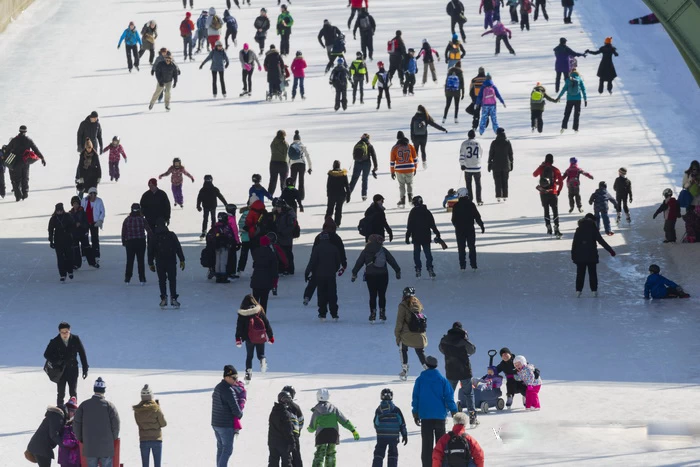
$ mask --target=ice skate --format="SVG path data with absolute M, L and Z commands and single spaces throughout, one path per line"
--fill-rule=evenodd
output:
M 175 298 L 171 298 L 171 306 L 174 308 L 179 308 L 180 306 L 180 305 L 179 301 Z
M 60 282 L 63 283 L 65 283 L 66 279 L 66 277 L 65 276 L 61 276 L 60 278 Z
M 533 126 L 531 129 L 531 132 L 534 133 L 536 129 L 537 128 Z
M 417 267 L 415 269 L 416 278 L 420 279 L 421 277 L 421 269 Z
M 593 297 L 596 298 L 598 297 L 598 292 L 596 291 L 593 292 Z
M 553 236 L 553 232 L 551 226 L 548 225 L 547 228 L 547 234 L 551 236 L 552 234 Z
M 382 323 L 386 322 L 386 310 L 384 309 L 380 309 L 380 311 L 379 318 Z
M 510 408 L 512 406 L 513 400 L 513 396 L 511 395 L 509 395 L 507 396 L 506 407 Z
M 563 128 L 560 130 L 560 134 L 563 134 L 566 130 L 567 129 Z
M 362 200 L 363 202 L 367 200 L 367 196 L 365 194 L 363 197 L 362 195 Z
M 476 412 L 472 411 L 470 412 L 469 413 L 469 418 L 470 428 L 476 428 L 476 426 L 478 426 L 480 422 L 478 420 L 476 414 Z
M 402 370 L 399 374 L 399 378 L 403 381 L 407 381 L 408 369 L 409 368 L 407 364 L 402 364 Z
M 303 301 L 303 305 L 305 306 L 309 306 L 308 305 L 310 301 L 310 298 L 308 297 L 304 297 Z
M 581 207 L 579 207 L 578 210 L 579 213 L 583 213 L 583 208 Z
M 454 123 L 457 124 L 459 123 L 458 120 L 457 116 L 454 120 Z
M 245 384 L 251 383 L 250 382 L 252 378 L 252 369 L 246 369 L 245 374 L 244 380 Z
M 167 296 L 161 299 L 160 305 L 161 309 L 165 309 L 166 308 L 168 304 L 167 300 Z
M 580 298 L 582 295 L 582 291 L 577 291 L 576 294 L 576 298 Z
M 369 320 L 371 324 L 374 324 L 376 319 L 376 311 L 374 310 L 370 310 Z
M 405 206 L 405 197 L 401 197 L 398 203 L 397 202 L 397 207 L 400 208 L 404 208 Z
M 502 198 L 497 198 L 497 202 L 500 203 L 502 202 Z
M 278 295 L 277 292 L 277 287 L 273 287 L 272 290 L 272 292 L 273 296 L 277 296 Z
M 561 239 L 562 235 L 560 231 L 559 230 L 558 226 L 555 226 L 554 232 L 554 236 L 558 239 Z
M 423 161 L 422 164 L 423 164 L 423 168 L 425 171 L 428 167 L 427 161 Z
M 262 373 L 266 373 L 267 371 L 267 366 L 268 368 L 266 357 L 261 357 L 260 360 L 261 371 Z
M 574 209 L 575 208 L 571 207 L 568 212 L 571 213 L 572 213 Z
M 616 222 L 619 225 L 621 222 L 621 213 L 617 213 Z
M 614 232 L 610 231 L 605 233 L 607 234 L 605 235 L 609 236 L 613 236 L 614 234 Z
M 629 213 L 627 213 L 626 218 L 626 220 L 628 224 L 631 223 L 631 217 Z
M 323 316 L 319 315 L 318 318 L 321 323 L 325 322 L 326 320 L 325 316 Z
M 428 268 L 428 272 L 429 276 L 431 279 L 435 279 L 436 277 L 436 275 L 433 269 L 432 268 Z
M 483 204 L 483 201 L 478 201 L 477 204 L 479 206 L 483 206 L 484 202 Z
M 339 317 L 335 316 L 337 317 L 333 317 L 332 320 L 335 324 L 336 323 L 339 321 Z
M 74 277 L 73 273 L 69 273 L 71 274 L 68 274 L 68 278 L 72 280 Z

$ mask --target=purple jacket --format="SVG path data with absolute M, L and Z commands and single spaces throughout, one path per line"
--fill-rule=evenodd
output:
M 570 73 L 569 56 L 578 57 L 584 55 L 574 51 L 564 44 L 561 44 L 553 49 L 555 54 L 556 59 L 555 64 L 555 72 L 560 73 Z
M 67 424 L 64 428 L 62 442 L 59 447 L 58 458 L 58 464 L 62 467 L 80 467 L 80 451 L 78 441 L 73 431 L 72 424 Z

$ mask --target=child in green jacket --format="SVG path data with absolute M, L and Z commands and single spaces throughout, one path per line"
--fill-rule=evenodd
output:
M 360 438 L 352 423 L 333 405 L 328 402 L 329 398 L 329 391 L 324 388 L 317 390 L 317 404 L 312 410 L 312 417 L 307 431 L 312 433 L 316 432 L 315 442 L 316 448 L 312 467 L 334 467 L 336 464 L 336 445 L 339 444 L 339 438 L 338 423 L 351 432 L 355 440 L 359 440 Z

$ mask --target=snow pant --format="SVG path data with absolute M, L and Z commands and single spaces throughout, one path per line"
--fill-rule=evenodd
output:
M 265 358 L 265 343 L 256 344 L 252 343 L 248 340 L 245 341 L 246 349 L 246 370 L 252 369 L 252 364 L 254 353 L 257 355 L 258 360 Z
M 411 173 L 397 173 L 396 177 L 399 184 L 399 190 L 400 198 L 404 199 L 406 195 L 406 192 L 408 192 L 408 198 L 412 200 L 413 190 L 413 181 L 414 175 L 411 171 Z
M 426 84 L 428 75 L 428 70 L 430 70 L 431 75 L 434 82 L 437 82 L 437 77 L 434 62 L 424 62 L 423 65 L 423 75 L 422 84 Z
M 511 5 L 509 8 L 510 15 L 511 19 L 511 23 L 517 23 L 519 22 L 518 13 L 518 6 L 516 5 Z
M 142 467 L 149 467 L 150 456 L 151 452 L 153 453 L 154 467 L 161 467 L 162 445 L 162 440 L 151 440 L 149 441 L 140 441 L 140 448 L 142 463 Z
M 552 221 L 556 229 L 559 225 L 558 208 L 558 196 L 553 193 L 545 193 L 540 195 L 541 202 L 544 212 L 544 218 L 545 224 L 550 230 Z M 550 207 L 551 209 L 551 218 L 550 215 Z
M 572 211 L 575 205 L 580 209 L 582 208 L 581 198 L 580 193 L 580 187 L 568 187 L 568 196 L 569 206 Z
M 529 14 L 527 13 L 522 13 L 521 16 L 520 24 L 521 30 L 522 31 L 526 29 L 529 31 L 530 29 L 529 18 Z
M 39 455 L 32 453 L 33 454 L 35 459 L 38 466 L 39 467 L 50 467 L 52 463 L 52 458 Z
M 514 50 L 510 44 L 507 35 L 503 34 L 505 35 L 500 35 L 496 36 L 495 50 L 495 54 L 500 54 L 501 42 L 503 42 L 505 46 L 511 54 L 515 54 Z
M 451 33 L 454 34 L 456 33 L 455 29 L 455 25 L 459 27 L 461 37 L 463 42 L 465 41 L 466 37 L 463 26 L 465 21 L 461 21 L 461 17 L 450 16 L 451 26 Z
M 215 433 L 217 445 L 216 462 L 216 467 L 228 467 L 228 462 L 233 452 L 234 436 L 234 430 L 233 426 L 227 427 L 222 427 L 214 426 L 213 429 Z
M 65 278 L 67 274 L 73 274 L 73 269 L 72 246 L 71 242 L 63 242 L 61 243 L 56 243 L 54 248 L 57 260 L 57 264 L 59 272 L 60 277 Z
M 429 239 L 424 242 L 418 243 L 413 243 L 413 250 L 414 264 L 416 269 L 419 270 L 422 268 L 421 258 L 420 254 L 422 249 L 425 255 L 426 259 L 426 267 L 428 271 L 432 270 L 433 266 L 433 258 L 431 250 L 431 243 Z
M 403 61 L 403 57 L 399 53 L 390 54 L 390 66 L 388 75 L 390 82 L 393 78 L 394 74 L 398 72 L 399 79 L 402 86 L 403 84 L 404 78 Z
M 134 239 L 130 239 L 125 241 L 126 255 L 125 282 L 129 282 L 131 280 L 133 273 L 134 260 L 136 257 L 137 263 L 137 269 L 139 282 L 146 282 L 145 267 L 146 238 L 136 238 Z
M 611 232 L 609 216 L 608 215 L 608 211 L 599 211 L 601 212 L 596 211 L 595 214 L 597 228 L 600 229 L 600 223 L 602 218 L 604 229 L 606 233 L 610 233 Z
M 9 169 L 9 173 L 13 191 L 17 201 L 28 198 L 29 186 L 29 177 L 30 167 L 28 164 L 21 162 L 17 162 L 13 168 Z
M 292 450 L 290 446 L 275 446 L 269 445 L 268 448 L 269 448 L 268 467 L 292 467 Z
M 174 201 L 174 203 L 181 205 L 185 204 L 184 203 L 183 195 L 182 190 L 182 184 L 172 184 L 171 187 L 172 192 Z
M 234 45 L 236 45 L 237 29 L 233 29 L 227 28 L 225 35 L 225 48 L 228 49 L 229 45 L 228 41 L 230 36 Z
M 542 133 L 543 129 L 543 110 L 539 110 L 531 109 L 531 126 L 533 129 L 537 129 L 538 133 Z
M 243 241 L 240 252 L 240 257 L 238 261 L 238 274 L 244 271 L 247 264 L 248 257 L 250 250 L 250 241 Z
M 89 230 L 91 241 L 92 251 L 95 258 L 100 258 L 100 252 L 99 231 L 99 227 L 95 224 L 89 225 Z
M 629 214 L 628 201 L 628 197 L 627 195 L 623 196 L 620 195 L 616 195 L 617 206 L 616 210 L 619 214 L 623 209 L 626 214 Z
M 563 8 L 564 20 L 565 23 L 570 23 L 571 21 L 571 17 L 573 10 L 573 6 L 566 7 L 565 5 Z
M 352 193 L 361 175 L 362 179 L 361 194 L 363 197 L 367 197 L 368 183 L 368 179 L 370 172 L 371 167 L 371 163 L 370 159 L 363 161 L 354 161 L 353 171 L 351 179 L 349 186 L 350 193 Z
M 541 385 L 532 386 L 528 385 L 526 392 L 526 399 L 525 408 L 535 408 L 539 409 L 540 407 L 538 392 L 540 391 Z
M 408 93 L 413 94 L 414 90 L 414 86 L 416 82 L 416 78 L 414 73 L 410 73 L 409 72 L 405 73 L 405 78 L 403 88 L 403 94 L 405 95 Z
M 443 120 L 446 119 L 452 102 L 454 99 L 454 116 L 456 120 L 458 117 L 459 108 L 460 94 L 456 93 L 449 92 L 446 96 L 446 103 L 443 115 Z
M 271 161 L 269 167 L 270 178 L 268 187 L 268 191 L 272 197 L 277 187 L 277 181 L 279 178 L 279 183 L 281 188 L 283 188 L 287 177 L 288 176 L 289 168 L 286 162 L 280 161 Z
M 253 69 L 251 64 L 251 69 L 249 70 L 243 69 L 242 71 L 242 75 L 243 91 L 248 93 L 252 92 L 252 75 L 254 70 Z
M 358 79 L 354 78 L 352 82 L 352 86 L 353 90 L 352 99 L 353 104 L 356 102 L 356 98 L 358 89 L 359 87 L 360 98 L 360 102 L 363 103 L 364 101 L 364 77 L 360 74 Z
M 86 457 L 87 467 L 113 467 L 113 457 Z
M 422 467 L 432 467 L 432 454 L 435 443 L 446 433 L 445 422 L 445 418 L 441 419 L 423 419 L 421 422 L 421 438 L 422 442 L 421 455 L 421 462 Z
M 513 396 L 516 394 L 520 394 L 524 397 L 526 394 L 527 386 L 523 382 L 515 380 L 514 377 L 510 377 L 506 374 L 506 390 L 507 396 Z
M 222 95 L 226 96 L 226 88 L 224 78 L 224 71 L 212 71 L 212 92 L 215 97 L 217 94 L 217 73 L 219 76 L 219 80 L 220 82 Z
M 337 290 L 336 276 L 335 274 L 329 277 L 316 277 L 318 312 L 319 317 L 325 318 L 329 310 L 332 317 L 337 319 L 338 315 Z
M 676 219 L 670 220 L 672 219 L 666 219 L 664 222 L 664 226 L 665 240 L 672 242 L 676 242 L 677 239 L 675 227 L 676 223 Z
M 496 197 L 499 198 L 508 198 L 508 187 L 509 171 L 499 171 L 493 170 L 493 176 L 494 180 Z
M 390 110 L 391 108 L 391 100 L 390 96 L 389 89 L 388 87 L 381 87 L 378 89 L 377 102 L 377 109 L 379 109 L 381 102 L 383 93 L 386 96 L 387 106 Z
M 73 270 L 79 269 L 82 265 L 82 257 L 85 256 L 89 265 L 94 266 L 96 263 L 93 250 L 89 242 L 88 233 L 86 233 L 77 237 L 74 236 L 72 242 L 72 250 Z
M 110 179 L 114 179 L 116 182 L 120 178 L 119 161 L 114 162 L 110 161 L 108 162 Z
M 378 435 L 374 451 L 374 456 L 372 464 L 372 467 L 383 467 L 384 458 L 388 447 L 387 467 L 398 467 L 398 448 L 399 438 L 398 436 L 388 437 L 384 436 L 380 437 Z
M 270 312 L 267 307 L 268 302 L 269 294 L 271 290 L 270 288 L 255 288 L 251 290 L 254 297 L 263 308 L 266 313 Z
M 150 104 L 151 106 L 155 104 L 156 100 L 160 98 L 159 97 L 164 90 L 165 104 L 166 108 L 169 108 L 171 96 L 172 80 L 171 82 L 167 82 L 162 86 L 158 84 L 154 93 L 151 99 Z
M 285 255 L 287 259 L 288 264 L 286 272 L 290 274 L 294 274 L 295 270 L 293 250 L 293 244 L 288 245 L 280 245 L 281 248 Z
M 290 177 L 297 188 L 299 194 L 299 198 L 301 202 L 305 199 L 304 179 L 306 171 L 306 163 L 296 163 L 291 165 L 290 170 Z M 297 176 L 298 178 L 298 185 L 297 182 Z M 303 90 L 302 93 L 303 96 Z
M 77 397 L 77 385 L 79 373 L 77 363 L 66 367 L 61 377 L 57 383 L 57 406 L 62 408 L 65 398 L 65 388 L 67 383 L 69 390 L 69 397 Z
M 292 94 L 292 98 L 294 99 L 296 95 L 297 91 L 297 87 L 299 87 L 301 97 L 304 98 L 305 91 L 304 88 L 304 77 L 294 77 L 293 83 Z
M 449 382 L 452 388 L 453 393 L 459 383 L 460 387 L 458 393 L 458 400 L 462 409 L 466 408 L 470 413 L 476 411 L 475 406 L 474 391 L 470 377 L 469 379 L 456 380 L 448 379 Z
M 413 137 L 412 142 L 415 148 L 416 154 L 417 156 L 420 151 L 422 161 L 426 162 L 427 158 L 426 151 L 426 147 L 428 135 L 427 135 L 415 136 Z
M 156 260 L 156 267 L 159 283 L 160 295 L 161 299 L 167 298 L 166 287 L 166 280 L 169 284 L 171 299 L 178 299 L 177 288 L 177 266 L 175 261 L 163 264 L 159 264 Z
M 228 261 L 229 248 L 216 248 L 215 253 L 215 273 L 218 275 L 225 275 Z
M 347 88 L 346 83 L 342 86 L 334 86 L 335 90 L 335 103 L 334 108 L 336 111 L 342 106 L 343 110 L 347 110 Z
M 475 241 L 475 230 L 472 229 L 466 232 L 455 232 L 457 244 L 460 269 L 466 269 L 466 247 L 469 251 L 469 261 L 471 269 L 476 269 L 477 267 Z
M 321 444 L 316 446 L 316 450 L 313 458 L 312 467 L 336 467 L 336 444 Z
M 384 274 L 366 274 L 365 277 L 369 293 L 369 306 L 370 310 L 377 310 L 377 298 L 378 300 L 379 309 L 386 309 L 386 292 L 388 287 L 389 281 L 388 273 Z
M 565 80 L 569 79 L 569 73 L 568 71 L 564 71 L 562 72 L 558 71 L 556 72 L 555 91 L 558 93 L 560 89 L 560 85 L 562 74 Z
M 600 77 L 599 82 L 598 92 L 602 94 L 604 89 L 604 85 L 605 81 L 601 78 Z M 609 80 L 607 85 L 607 91 L 611 93 L 613 89 L 613 80 Z
M 494 28 L 493 27 L 493 22 L 494 20 L 493 15 L 493 11 L 484 11 L 484 29 Z
M 189 35 L 182 37 L 183 41 L 183 60 L 184 60 L 188 58 L 192 61 L 192 51 L 194 43 L 194 39 L 190 33 Z
M 485 131 L 489 118 L 491 121 L 493 130 L 496 135 L 499 127 L 498 122 L 496 105 L 481 105 L 481 118 L 479 126 L 479 132 L 482 136 Z
M 207 38 L 208 43 L 212 50 L 214 50 L 216 42 L 220 40 L 220 35 L 218 34 L 214 35 L 208 35 Z
M 343 205 L 346 200 L 346 196 L 339 196 L 328 196 L 326 215 L 325 213 L 325 218 L 331 217 L 334 213 L 334 220 L 337 227 L 340 227 L 342 219 L 342 213 Z
M 573 120 L 573 130 L 578 132 L 579 126 L 579 120 L 581 109 L 581 101 L 567 100 L 565 110 L 564 117 L 562 123 L 562 129 L 567 129 L 568 122 L 573 108 L 574 113 Z
M 351 28 L 352 21 L 355 16 L 356 13 L 359 15 L 360 8 L 352 7 L 351 10 L 351 14 L 349 18 L 347 23 L 348 27 L 348 29 L 352 29 Z
M 137 50 L 137 45 L 130 45 L 126 44 L 125 48 L 128 70 L 131 71 L 134 66 L 139 67 L 139 54 Z M 133 57 L 133 63 L 132 60 L 132 55 Z
M 283 55 L 288 55 L 289 53 L 290 46 L 289 42 L 290 36 L 289 34 L 282 34 L 280 37 L 280 54 Z
M 214 226 L 216 222 L 216 208 L 209 209 L 205 207 L 202 212 L 203 212 L 202 228 L 202 234 L 206 234 L 208 230 L 208 222 L 211 218 L 211 225 Z
M 590 290 L 594 292 L 597 291 L 598 282 L 597 273 L 597 263 L 576 263 L 577 268 L 576 277 L 576 291 L 580 293 L 583 289 L 586 275 L 586 270 L 588 270 Z
M 149 52 L 149 64 L 153 65 L 154 57 L 155 56 L 154 43 L 152 43 L 146 40 L 142 44 L 141 48 L 138 55 L 139 59 L 143 56 L 146 50 L 150 51 Z
M 542 9 L 542 14 L 546 21 L 547 19 L 548 21 L 548 15 L 546 9 L 546 0 L 536 0 L 535 3 L 534 20 L 536 21 L 538 18 L 538 16 L 540 8 Z
M 402 343 L 400 351 L 402 360 L 402 364 L 408 364 L 408 346 Z M 421 365 L 425 365 L 425 353 L 423 348 L 414 348 L 416 354 L 419 360 Z
M 373 58 L 373 35 L 371 30 L 369 30 L 364 32 L 360 32 L 361 49 L 363 56 L 363 60 L 369 58 L 371 61 Z
M 468 191 L 468 195 L 471 200 L 477 199 L 477 203 L 482 203 L 482 195 L 481 176 L 481 172 L 464 172 L 466 187 Z M 474 180 L 476 191 L 476 198 L 474 198 L 474 194 L 472 186 L 472 180 Z

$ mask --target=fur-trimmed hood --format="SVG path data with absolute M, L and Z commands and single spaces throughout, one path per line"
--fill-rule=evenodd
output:
M 242 316 L 253 316 L 263 311 L 263 310 L 262 306 L 258 304 L 255 307 L 246 309 L 240 309 L 238 310 L 238 314 Z

